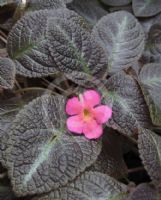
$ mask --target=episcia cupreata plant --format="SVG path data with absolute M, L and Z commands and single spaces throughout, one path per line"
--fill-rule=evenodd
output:
M 0 0 L 0 134 L 0 200 L 157 200 L 161 200 L 161 52 L 161 0 L 81 0 L 34 0 L 18 1 Z M 10 11 L 9 17 L 3 15 Z

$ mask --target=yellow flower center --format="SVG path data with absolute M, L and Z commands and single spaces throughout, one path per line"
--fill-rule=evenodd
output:
M 91 113 L 88 109 L 84 109 L 83 112 L 83 117 L 85 121 L 89 121 L 87 120 L 91 119 Z

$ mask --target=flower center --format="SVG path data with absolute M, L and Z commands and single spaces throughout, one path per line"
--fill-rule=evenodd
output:
M 83 117 L 85 121 L 89 121 L 87 120 L 91 119 L 92 116 L 90 111 L 88 109 L 84 109 L 83 112 Z

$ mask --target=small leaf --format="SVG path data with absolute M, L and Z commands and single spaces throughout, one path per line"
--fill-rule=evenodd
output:
M 150 130 L 144 129 L 140 132 L 138 140 L 138 145 L 140 156 L 144 165 L 144 166 L 152 180 L 156 183 L 159 183 L 161 180 L 161 136 L 159 136 Z
M 139 59 L 143 51 L 144 47 L 144 36 L 143 31 L 141 26 L 133 15 L 128 12 L 124 11 L 119 11 L 105 16 L 97 23 L 93 30 L 93 34 L 98 40 L 106 52 L 108 57 L 108 64 L 109 72 L 113 73 L 125 68 L 130 67 L 133 63 Z
M 161 13 L 161 1 L 159 0 L 132 0 L 132 5 L 134 13 L 137 17 L 148 17 L 153 16 L 159 13 L 160 11 Z
M 100 45 L 96 42 L 95 38 L 91 37 L 90 33 L 88 32 L 83 28 L 77 24 L 70 20 L 68 20 L 68 21 L 56 18 L 51 18 L 48 22 L 48 32 L 49 48 L 50 52 L 56 63 L 59 68 L 59 70 L 65 73 L 72 73 L 73 71 L 77 72 L 84 72 L 88 74 L 100 77 L 106 72 L 107 58 L 104 51 Z
M 107 5 L 112 6 L 124 6 L 130 3 L 132 1 L 130 0 L 100 0 Z
M 14 85 L 15 77 L 15 64 L 12 62 L 13 61 L 7 58 L 1 58 L 0 61 L 0 87 L 4 88 L 5 89 L 12 89 Z
M 61 187 L 59 191 L 54 191 L 41 197 L 37 197 L 32 199 L 33 200 L 52 200 L 50 199 L 59 200 L 65 200 L 69 199 L 69 200 L 73 199 L 80 200 L 115 200 L 115 199 L 119 200 L 123 200 L 126 194 L 126 186 L 120 183 L 114 179 L 104 174 L 103 174 L 96 172 L 86 172 L 73 183 L 72 183 L 66 187 L 62 188 Z
M 141 183 L 143 184 L 138 185 L 136 188 L 129 196 L 126 200 L 155 200 L 159 199 L 158 200 L 160 199 L 157 193 L 153 187 L 146 183 Z
M 68 7 L 74 10 L 79 14 L 85 18 L 91 25 L 95 25 L 99 19 L 108 13 L 107 11 L 103 9 L 101 5 L 99 4 L 98 0 L 80 0 L 82 1 L 78 0 L 73 0 L 73 1 Z
M 22 196 L 46 193 L 54 189 L 54 190 L 67 184 L 67 183 L 75 178 L 88 167 L 94 163 L 101 150 L 101 141 L 88 140 L 84 137 L 71 134 L 67 132 L 65 125 L 65 102 L 63 96 L 53 96 L 45 95 L 34 100 L 23 109 L 16 117 L 14 121 L 9 134 L 8 149 L 6 150 L 7 166 L 13 189 L 17 196 Z
M 154 124 L 160 126 L 161 124 L 161 93 L 160 95 L 161 87 L 161 68 L 160 64 L 154 63 L 150 64 L 148 64 L 143 67 L 140 73 L 139 78 L 141 86 L 143 92 L 147 103 L 149 107 L 151 117 Z
M 140 88 L 138 84 L 130 75 L 127 75 L 123 72 L 121 72 L 117 74 L 108 79 L 106 83 L 107 91 L 102 91 L 104 94 L 105 101 L 108 105 L 112 104 L 111 105 L 113 112 L 112 119 L 110 120 L 108 125 L 118 130 L 124 134 L 131 135 L 138 133 L 138 130 L 142 127 L 149 127 L 151 123 L 150 124 L 151 120 L 150 120 L 148 108 L 143 97 L 143 95 Z

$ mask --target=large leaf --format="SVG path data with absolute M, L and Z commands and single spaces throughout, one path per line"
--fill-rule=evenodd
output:
M 73 2 L 69 5 L 69 9 L 70 8 L 74 10 L 82 16 L 92 25 L 96 24 L 99 19 L 108 13 L 107 11 L 103 9 L 101 5 L 99 4 L 98 0 L 80 0 L 82 1 L 78 0 L 73 0 Z
M 51 193 L 41 196 L 43 197 L 38 197 L 31 199 L 34 200 L 52 200 L 50 199 L 59 200 L 68 200 L 66 199 L 73 200 L 115 200 L 113 199 L 122 200 L 125 196 L 126 190 L 126 186 L 120 183 L 114 179 L 104 174 L 103 174 L 96 172 L 86 172 L 73 183 L 72 183 L 66 187 L 62 188 L 59 189 L 61 190 L 51 192 Z
M 27 195 L 45 193 L 65 185 L 70 181 L 71 181 L 88 167 L 94 163 L 101 150 L 101 144 L 97 141 L 88 140 L 83 136 L 71 135 L 73 134 L 67 132 L 65 125 L 65 111 L 64 109 L 65 105 L 64 98 L 60 96 L 57 97 L 46 95 L 34 100 L 19 113 L 14 121 L 9 134 L 8 149 L 6 150 L 7 166 L 14 192 L 19 196 L 23 196 Z
M 124 134 L 131 135 L 138 133 L 138 130 L 142 127 L 148 127 L 150 124 L 150 120 L 148 108 L 143 97 L 143 95 L 140 88 L 138 84 L 130 75 L 127 75 L 123 72 L 121 72 L 117 74 L 108 79 L 106 83 L 107 91 L 102 91 L 103 94 L 105 98 L 105 102 L 109 105 L 111 104 L 111 105 L 113 112 L 112 119 L 110 120 L 108 125 L 120 131 Z
M 132 0 L 132 4 L 134 13 L 137 17 L 149 17 L 155 15 L 160 12 L 161 12 L 161 1 L 159 0 Z
M 155 200 L 159 199 L 158 200 L 160 199 L 157 193 L 153 187 L 146 183 L 145 183 L 138 185 L 136 188 L 129 196 L 126 200 Z
M 106 16 L 103 17 L 96 25 L 93 30 L 93 34 L 98 40 L 106 52 L 108 56 L 108 65 L 109 71 L 113 73 L 130 66 L 136 61 L 139 59 L 143 51 L 144 47 L 144 36 L 143 31 L 141 26 L 133 15 L 128 12 L 124 11 L 118 11 L 120 12 L 115 12 Z
M 144 165 L 144 166 L 151 178 L 155 183 L 159 183 L 161 180 L 161 136 L 159 136 L 153 132 L 149 130 L 145 129 L 143 129 L 139 135 L 138 142 L 138 144 L 140 156 Z
M 146 62 L 159 62 L 157 63 L 161 62 L 161 24 L 156 24 L 152 25 L 149 31 L 146 47 L 144 54 L 145 59 L 146 57 Z
M 8 42 L 7 47 L 9 56 L 15 61 L 17 72 L 19 74 L 31 77 L 46 75 L 55 72 L 55 66 L 53 61 L 50 55 L 49 51 L 47 47 L 47 41 L 45 37 L 46 33 L 46 29 L 47 17 L 49 12 L 45 11 L 39 11 L 26 15 L 20 20 L 18 22 L 13 28 L 10 33 L 8 37 Z
M 0 61 L 0 87 L 7 89 L 9 89 L 13 88 L 15 79 L 15 64 L 12 62 L 13 61 L 7 58 L 1 58 Z
M 13 28 L 10 33 L 8 39 L 8 53 L 10 57 L 14 60 L 16 65 L 17 73 L 26 76 L 33 77 L 37 77 L 44 76 L 56 72 L 57 66 L 53 59 L 50 55 L 46 33 L 47 26 L 47 22 L 48 18 L 56 16 L 56 17 L 69 19 L 74 21 L 76 23 L 80 24 L 82 20 L 75 12 L 63 9 L 58 10 L 54 12 L 49 10 L 39 11 L 34 12 L 24 16 Z
M 3 165 L 4 167 L 6 164 L 6 156 L 5 151 L 7 147 L 7 142 L 9 138 L 9 129 L 12 124 L 13 121 L 20 110 L 29 102 L 38 96 L 42 95 L 42 93 L 38 92 L 33 92 L 29 91 L 31 92 L 25 94 L 22 96 L 15 97 L 11 98 L 7 97 L 1 100 L 0 101 L 0 161 Z
M 49 49 L 52 56 L 61 71 L 65 73 L 72 73 L 73 71 L 77 72 L 84 72 L 88 74 L 93 75 L 100 77 L 106 71 L 107 59 L 107 58 L 104 51 L 100 45 L 96 42 L 95 38 L 91 37 L 90 33 L 80 26 L 72 21 L 68 21 L 56 18 L 53 18 L 49 20 L 48 25 L 48 31 Z
M 102 150 L 98 158 L 94 164 L 91 168 L 91 170 L 97 171 L 106 174 L 115 178 L 121 178 L 126 176 L 127 174 L 127 167 L 124 161 L 123 156 L 123 146 L 125 146 L 125 142 L 122 135 L 115 133 L 117 132 L 107 130 L 107 134 L 105 129 L 104 131 L 105 133 L 103 139 L 103 143 Z
M 153 63 L 154 64 L 148 64 L 143 67 L 140 73 L 139 78 L 142 90 L 144 94 L 147 104 L 148 104 L 152 120 L 155 125 L 161 125 L 161 93 L 160 95 L 161 87 L 161 65 Z
M 46 1 L 42 0 L 28 0 L 28 8 L 29 10 L 33 10 L 48 9 L 56 9 L 61 8 L 66 6 L 65 1 L 66 0 L 44 0 Z
M 128 4 L 132 1 L 130 0 L 101 0 L 102 2 L 110 6 L 123 6 Z

